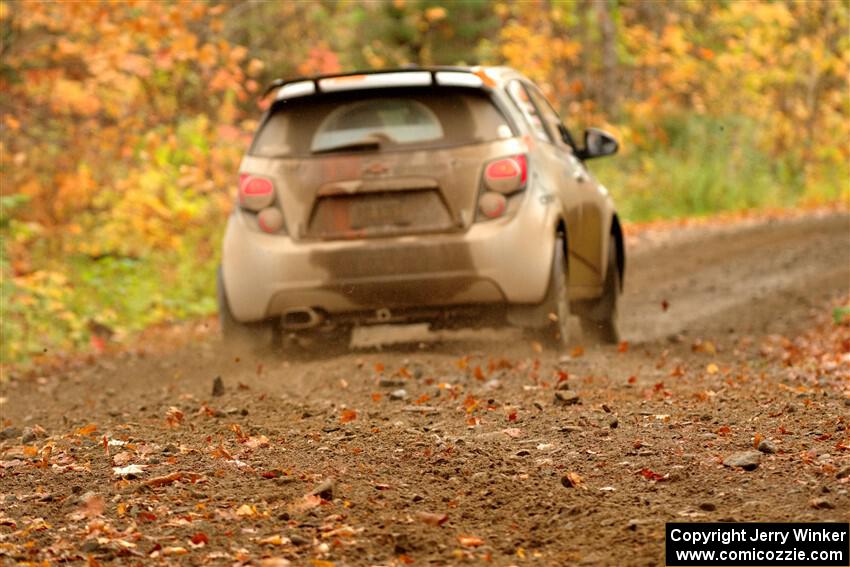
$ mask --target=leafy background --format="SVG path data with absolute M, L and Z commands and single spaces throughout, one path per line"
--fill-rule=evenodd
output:
M 623 216 L 630 221 L 693 216 L 764 207 L 795 207 L 845 201 L 850 197 L 850 98 L 847 81 L 850 64 L 850 2 L 822 0 L 758 2 L 682 0 L 674 3 L 604 0 L 498 2 L 481 0 L 464 2 L 343 0 L 306 2 L 36 2 L 0 1 L 0 195 L 2 242 L 2 364 L 98 345 L 97 337 L 113 331 L 118 339 L 150 325 L 214 313 L 214 273 L 223 226 L 233 199 L 236 169 L 263 105 L 258 96 L 271 78 L 410 64 L 506 64 L 519 69 L 541 85 L 574 132 L 592 124 L 614 130 L 623 145 L 620 157 L 594 164 L 595 171 L 615 195 Z

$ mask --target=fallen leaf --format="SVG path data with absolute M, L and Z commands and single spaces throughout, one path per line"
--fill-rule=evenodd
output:
M 629 349 L 629 342 L 627 341 L 621 341 L 618 346 L 618 352 L 621 353 L 626 353 Z
M 642 468 L 639 472 L 644 478 L 648 480 L 659 481 L 664 479 L 666 477 L 663 475 L 661 475 L 647 468 Z
M 322 499 L 319 495 L 307 494 L 300 499 L 291 506 L 293 510 L 298 511 L 305 511 L 316 507 L 320 505 L 322 501 Z
M 254 505 L 246 504 L 242 504 L 236 511 L 236 515 L 242 517 L 253 517 L 258 515 L 257 509 Z
M 462 535 L 457 538 L 461 546 L 468 547 L 477 547 L 482 546 L 484 542 L 480 537 L 466 535 Z
M 425 512 L 419 512 L 417 515 L 420 520 L 425 523 L 430 525 L 437 526 L 441 526 L 448 520 L 448 516 L 446 514 L 442 514 Z
M 662 299 L 661 305 L 662 311 L 666 312 L 668 309 L 670 304 L 669 303 L 665 298 L 663 301 Z
M 249 437 L 245 442 L 245 445 L 250 448 L 254 449 L 264 447 L 268 447 L 270 443 L 268 438 L 264 435 L 262 435 Z
M 287 545 L 292 542 L 288 539 L 290 538 L 285 538 L 278 534 L 273 535 L 259 539 L 258 542 L 259 544 L 280 546 L 283 545 Z
M 716 354 L 717 350 L 716 346 L 712 341 L 697 339 L 692 345 L 692 351 L 710 354 Z
M 757 449 L 760 443 L 764 438 L 760 433 L 756 433 L 753 438 L 753 447 Z
M 209 543 L 209 537 L 205 533 L 201 532 L 197 532 L 192 536 L 190 540 L 192 544 L 196 546 L 200 546 L 205 545 Z
M 97 425 L 92 423 L 78 429 L 75 434 L 83 436 L 88 436 L 92 434 L 97 431 L 98 427 Z
M 179 546 L 170 546 L 168 547 L 164 547 L 161 551 L 162 555 L 165 556 L 184 555 L 190 553 L 186 548 Z
M 158 487 L 168 485 L 173 483 L 183 478 L 183 472 L 176 472 L 168 475 L 152 478 L 144 483 L 147 486 L 154 487 Z
M 719 368 L 716 363 L 711 363 L 706 366 L 706 372 L 711 375 L 717 374 L 719 372 Z
M 180 425 L 184 417 L 184 413 L 177 407 L 171 406 L 166 413 L 166 423 L 171 427 L 176 427 Z
M 562 485 L 568 488 L 584 488 L 583 481 L 582 477 L 578 473 L 572 472 L 568 472 L 562 477 L 561 481 Z
M 132 476 L 136 476 L 144 473 L 145 465 L 138 465 L 134 464 L 123 467 L 113 467 L 113 472 L 115 476 L 121 477 Z
M 126 451 L 123 451 L 116 454 L 112 457 L 113 465 L 119 467 L 124 466 L 132 460 L 132 454 Z
M 339 421 L 344 424 L 353 421 L 357 418 L 357 414 L 356 410 L 345 409 L 341 412 Z
M 584 352 L 584 348 L 581 346 L 576 346 L 571 352 L 571 357 L 573 358 L 577 358 L 583 356 Z

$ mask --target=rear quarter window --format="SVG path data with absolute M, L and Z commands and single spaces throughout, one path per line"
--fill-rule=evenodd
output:
M 391 89 L 325 94 L 280 101 L 274 105 L 259 129 L 249 154 L 260 157 L 278 157 L 305 156 L 362 140 L 378 138 L 384 151 L 445 147 L 486 142 L 512 137 L 515 133 L 505 118 L 486 93 L 474 89 L 430 88 Z

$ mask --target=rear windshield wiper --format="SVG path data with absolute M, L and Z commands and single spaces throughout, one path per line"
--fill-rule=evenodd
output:
M 316 154 L 349 151 L 369 151 L 380 150 L 386 142 L 391 144 L 395 142 L 391 137 L 381 132 L 374 132 L 363 137 L 358 140 L 330 147 L 317 149 L 311 153 Z
M 343 144 L 315 150 L 311 153 L 318 154 L 351 151 L 371 151 L 381 149 L 381 142 L 374 139 L 367 139 Z

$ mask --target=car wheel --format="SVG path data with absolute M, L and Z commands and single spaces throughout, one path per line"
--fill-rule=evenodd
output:
M 585 315 L 580 318 L 583 334 L 599 342 L 609 344 L 615 344 L 619 342 L 619 334 L 617 322 L 618 316 L 618 300 L 620 292 L 620 276 L 617 264 L 616 247 L 612 239 L 609 248 L 605 280 L 603 284 L 603 295 L 594 302 Z
M 227 348 L 236 352 L 243 351 L 255 352 L 271 348 L 280 342 L 280 331 L 273 321 L 265 321 L 253 323 L 243 323 L 236 320 L 231 311 L 226 296 L 221 267 L 219 267 L 217 273 L 217 298 L 219 318 L 223 342 Z
M 546 318 L 543 326 L 540 330 L 541 339 L 547 347 L 558 350 L 563 350 L 569 342 L 569 329 L 570 309 L 568 293 L 568 271 L 564 253 L 564 237 L 559 235 L 555 240 L 552 265 L 546 296 L 544 300 L 544 308 L 543 313 Z

